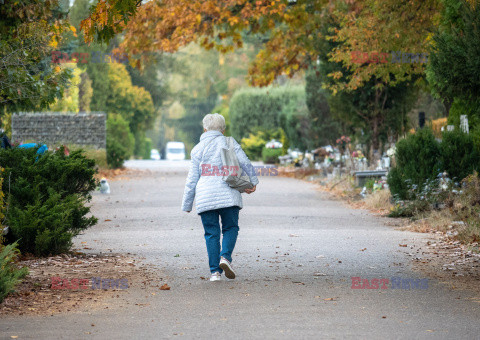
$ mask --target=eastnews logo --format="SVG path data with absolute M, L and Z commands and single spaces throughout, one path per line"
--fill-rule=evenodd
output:
M 90 279 L 66 279 L 58 277 L 51 277 L 51 289 L 68 289 L 72 290 L 83 289 L 126 289 L 129 287 L 127 279 L 111 279 L 98 277 L 94 277 Z
M 371 63 L 375 64 L 380 63 L 403 63 L 401 64 L 409 63 L 413 64 L 418 63 L 423 64 L 428 63 L 429 53 L 411 53 L 400 51 L 388 53 L 371 52 L 351 51 L 351 59 L 353 63 L 362 64 L 367 63 Z
M 383 278 L 382 279 L 376 278 L 370 280 L 368 279 L 363 279 L 360 277 L 351 277 L 352 284 L 351 287 L 353 289 L 399 289 L 407 290 L 414 289 L 428 289 L 428 279 L 413 279 L 409 278 L 393 277 L 391 280 Z M 391 282 L 391 286 L 386 286 Z
M 209 164 L 201 164 L 202 169 L 201 176 L 228 176 L 230 175 L 237 176 L 239 171 L 241 170 L 243 175 L 249 175 L 254 174 L 257 176 L 278 176 L 278 166 L 253 166 L 247 171 L 244 170 L 237 166 L 221 166 L 220 168 L 217 166 Z

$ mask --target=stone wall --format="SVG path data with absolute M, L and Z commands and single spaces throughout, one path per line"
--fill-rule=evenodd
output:
M 106 148 L 106 114 L 101 112 L 87 113 L 62 113 L 43 112 L 39 113 L 20 113 L 12 115 L 12 142 L 36 142 L 50 144 L 73 144 L 98 148 Z

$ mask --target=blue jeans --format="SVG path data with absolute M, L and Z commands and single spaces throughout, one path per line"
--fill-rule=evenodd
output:
M 238 224 L 239 212 L 240 208 L 236 206 L 224 208 L 206 211 L 200 214 L 205 233 L 205 237 L 210 269 L 211 273 L 218 272 L 222 273 L 223 271 L 219 266 L 220 256 L 222 256 L 229 261 L 232 261 L 232 253 L 234 249 L 238 234 L 239 227 Z M 223 234 L 222 245 L 220 249 L 220 231 Z M 219 217 L 221 217 L 222 228 L 220 230 Z

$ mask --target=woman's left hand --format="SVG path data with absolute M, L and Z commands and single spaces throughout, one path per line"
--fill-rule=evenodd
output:
M 245 193 L 250 194 L 254 192 L 255 192 L 256 188 L 256 186 L 252 187 L 254 188 L 249 189 L 245 189 Z

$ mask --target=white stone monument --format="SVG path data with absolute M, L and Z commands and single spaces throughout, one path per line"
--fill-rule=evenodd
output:
M 460 118 L 460 127 L 463 132 L 468 134 L 469 132 L 469 126 L 468 119 L 467 115 L 461 115 Z

